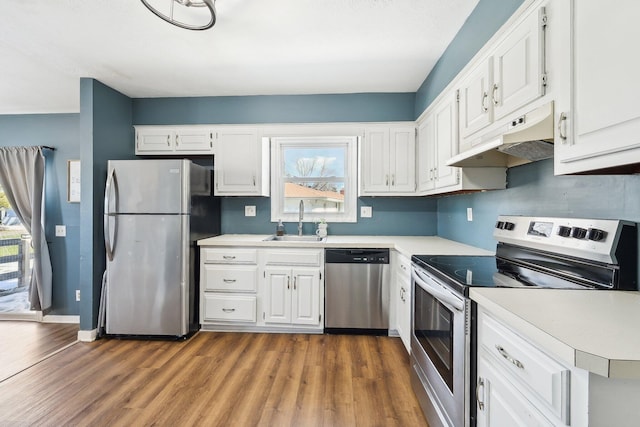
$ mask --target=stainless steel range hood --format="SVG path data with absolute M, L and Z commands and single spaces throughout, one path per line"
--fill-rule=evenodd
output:
M 463 167 L 494 167 L 499 166 L 508 167 L 553 157 L 554 150 L 553 101 L 526 114 L 516 118 L 503 127 L 482 138 L 474 147 L 451 158 L 446 164 L 450 166 Z

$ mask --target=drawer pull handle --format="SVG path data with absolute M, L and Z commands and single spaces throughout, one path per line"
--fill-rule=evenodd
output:
M 476 387 L 476 401 L 477 399 L 478 408 L 480 411 L 484 411 L 485 404 L 484 401 L 484 379 L 480 377 L 478 380 Z M 481 401 L 480 399 L 480 387 L 482 387 L 482 395 L 483 397 Z
M 235 312 L 235 308 L 223 308 L 222 311 L 226 313 L 231 313 Z
M 223 259 L 228 260 L 233 260 L 237 257 L 233 256 L 224 255 L 223 258 Z
M 496 348 L 499 353 L 507 360 L 513 364 L 517 367 L 521 369 L 524 369 L 524 365 L 518 360 L 512 357 L 503 347 L 499 345 L 495 345 Z
M 224 279 L 222 280 L 226 283 L 235 283 L 236 281 L 236 279 Z

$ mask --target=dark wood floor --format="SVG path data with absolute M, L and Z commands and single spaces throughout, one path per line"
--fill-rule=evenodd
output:
M 78 324 L 60 324 L 19 321 L 0 320 L 0 381 L 38 362 L 50 354 L 76 341 L 79 328 Z
M 0 425 L 101 426 L 108 425 L 209 426 L 422 426 L 426 423 L 410 386 L 408 357 L 400 339 L 385 337 L 321 335 L 213 333 L 202 332 L 184 342 L 100 340 L 93 343 L 78 343 L 0 384 Z

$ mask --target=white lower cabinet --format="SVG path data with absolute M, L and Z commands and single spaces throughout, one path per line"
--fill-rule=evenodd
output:
M 570 425 L 570 383 L 571 371 L 481 310 L 478 316 L 478 360 L 476 396 L 478 426 L 539 426 Z
M 533 327 L 525 330 L 513 327 L 514 323 L 522 326 L 522 319 L 518 315 L 500 311 L 495 313 L 478 304 L 477 327 L 478 334 L 477 345 L 476 407 L 478 427 L 546 426 L 597 427 L 601 426 L 636 427 L 640 418 L 640 380 L 631 374 L 630 378 L 608 378 L 574 366 L 563 359 L 545 348 L 534 344 L 534 337 L 546 339 L 546 332 Z M 552 309 L 548 316 L 554 316 Z
M 200 279 L 200 321 L 204 330 L 270 331 L 274 332 L 296 330 L 311 332 L 323 332 L 322 314 L 324 310 L 323 291 L 323 280 L 324 250 L 300 248 L 201 247 Z
M 264 312 L 264 322 L 269 323 L 307 325 L 319 325 L 320 321 L 319 301 L 320 297 L 320 268 L 295 268 L 291 269 L 267 267 L 265 271 L 264 302 L 263 306 Z
M 411 315 L 411 293 L 412 295 L 410 260 L 398 252 L 393 250 L 392 255 L 392 267 L 393 271 L 392 280 L 392 288 L 393 295 L 391 299 L 395 312 L 394 321 L 395 327 L 408 353 L 410 353 Z
M 253 248 L 209 248 L 203 247 L 201 251 L 200 276 L 200 321 L 202 325 L 215 324 L 221 324 L 225 325 L 234 324 L 255 324 L 257 319 L 258 262 L 258 251 Z

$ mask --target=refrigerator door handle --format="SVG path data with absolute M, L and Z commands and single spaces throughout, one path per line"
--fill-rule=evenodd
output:
M 117 205 L 117 182 L 115 174 L 115 169 L 112 169 L 109 173 L 105 189 L 104 204 L 104 237 L 107 256 L 109 261 L 113 261 L 113 253 L 115 246 L 115 237 L 117 233 L 117 217 L 116 215 L 118 206 Z M 114 241 L 111 243 L 109 220 L 112 215 L 114 219 Z M 114 205 L 114 211 L 112 212 L 110 208 L 110 196 L 112 188 L 115 192 Z

